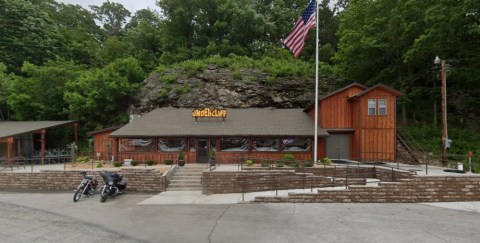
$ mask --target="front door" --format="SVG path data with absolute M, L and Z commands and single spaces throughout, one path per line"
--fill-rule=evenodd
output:
M 197 156 L 196 154 L 197 163 L 207 163 L 208 161 L 208 155 L 209 151 L 208 146 L 208 139 L 197 139 Z
M 326 152 L 327 156 L 331 159 L 349 159 L 349 151 L 350 145 L 349 147 L 350 141 L 349 143 L 350 134 L 331 134 L 330 136 L 326 138 Z

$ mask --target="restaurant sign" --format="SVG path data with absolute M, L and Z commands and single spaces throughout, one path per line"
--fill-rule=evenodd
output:
M 197 118 L 221 118 L 225 119 L 227 115 L 227 113 L 226 109 L 215 109 L 205 108 L 203 109 L 196 109 L 192 111 L 192 117 Z

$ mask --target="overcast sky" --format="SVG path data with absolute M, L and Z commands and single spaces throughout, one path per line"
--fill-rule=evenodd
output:
M 154 10 L 159 10 L 159 9 L 155 4 L 156 0 L 110 0 L 110 2 L 114 2 L 122 4 L 124 7 L 130 11 L 132 15 L 138 10 L 143 9 L 149 7 Z M 80 5 L 86 9 L 90 10 L 89 5 L 93 5 L 100 6 L 107 0 L 56 0 L 57 2 L 61 2 L 69 4 L 76 4 Z

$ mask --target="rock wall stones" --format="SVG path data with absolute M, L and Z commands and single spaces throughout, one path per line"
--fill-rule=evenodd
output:
M 83 178 L 79 171 L 42 171 L 40 172 L 24 172 L 20 173 L 0 172 L 0 190 L 9 191 L 74 191 Z M 127 191 L 136 192 L 161 192 L 166 190 L 166 178 L 156 170 L 152 169 L 122 169 L 123 178 L 127 183 Z M 100 177 L 99 172 L 95 171 L 94 174 L 100 185 L 104 185 L 103 179 Z

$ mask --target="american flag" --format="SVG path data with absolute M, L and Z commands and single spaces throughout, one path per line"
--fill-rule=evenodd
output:
M 304 42 L 307 37 L 309 30 L 315 28 L 316 20 L 315 22 L 316 0 L 312 0 L 299 19 L 296 24 L 294 28 L 283 42 L 293 53 L 297 58 L 303 50 L 304 46 Z

